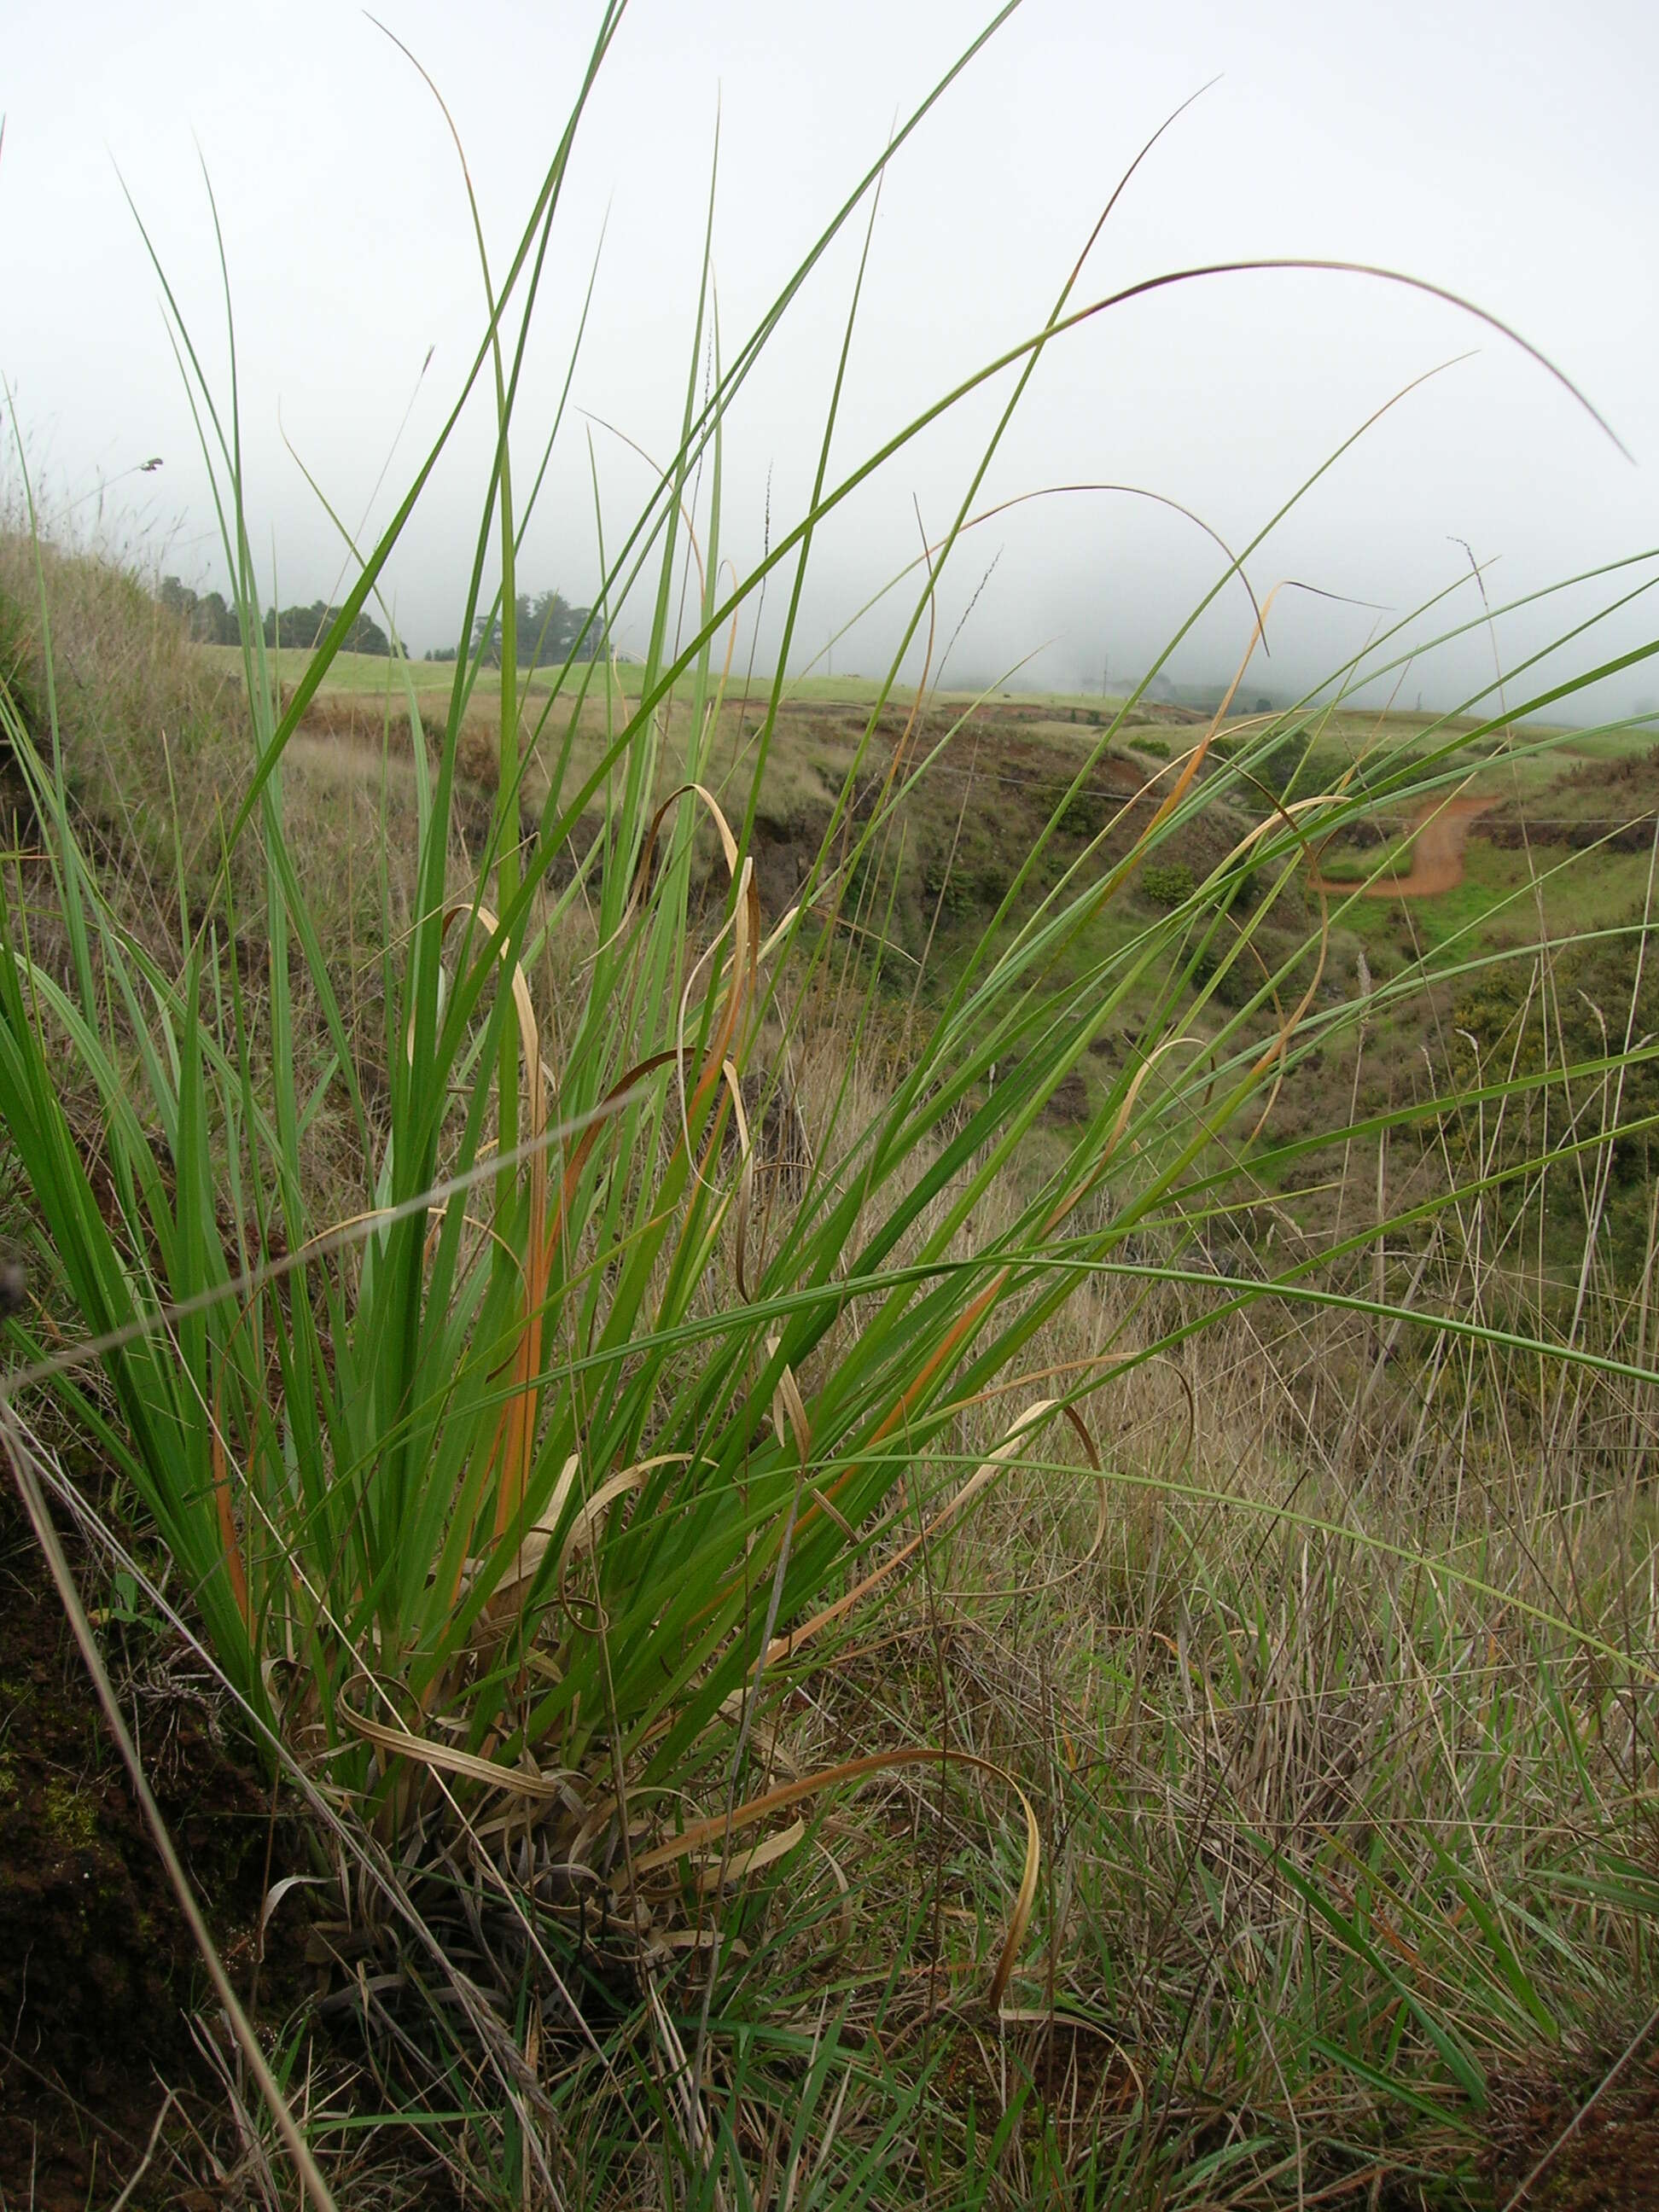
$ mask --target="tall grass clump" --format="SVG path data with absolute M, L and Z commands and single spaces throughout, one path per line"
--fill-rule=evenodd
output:
M 0 703 L 35 826 L 0 923 L 0 1104 L 63 1307 L 13 1324 L 27 1364 L 8 1392 L 16 1452 L 28 1385 L 92 1443 L 155 1524 L 198 1633 L 274 1767 L 348 1832 L 416 1931 L 503 1921 L 563 1992 L 576 2031 L 645 1989 L 665 2050 L 655 2087 L 702 2191 L 737 2156 L 702 2114 L 702 2058 L 690 2059 L 652 1975 L 742 1955 L 710 1920 L 725 1887 L 796 1863 L 826 1792 L 920 1767 L 975 1811 L 986 1864 L 997 1869 L 976 1966 L 994 2004 L 1016 1993 L 1033 1918 L 1059 1943 L 1022 1745 L 933 1723 L 792 1769 L 781 1739 L 783 1686 L 807 1682 L 872 1603 L 1019 1484 L 1082 1507 L 1075 1559 L 1095 1590 L 1179 1553 L 1192 1580 L 1147 1633 L 1216 1653 L 1235 1710 L 1301 1676 L 1291 1617 L 1235 1559 L 1203 1591 L 1195 1551 L 1145 1528 L 1139 1493 L 1285 1527 L 1341 1552 L 1344 1590 L 1389 1576 L 1400 1639 L 1355 1649 L 1370 1680 L 1406 1648 L 1449 1664 L 1500 1565 L 1366 1530 L 1343 1492 L 1394 1334 L 1447 1346 L 1434 1390 L 1486 1361 L 1547 1369 L 1574 1389 L 1653 1389 L 1645 1337 L 1634 1351 L 1581 1303 L 1562 1328 L 1481 1269 L 1478 1297 L 1445 1260 L 1449 1231 L 1483 1194 L 1590 1164 L 1630 1126 L 1620 1074 L 1654 1048 L 1629 1034 L 1544 1072 L 1448 1073 L 1430 1097 L 1279 1140 L 1268 1119 L 1298 1070 L 1431 982 L 1479 978 L 1493 956 L 1456 942 L 1374 989 L 1332 985 L 1326 895 L 1308 892 L 1310 850 L 1379 806 L 1406 813 L 1456 787 L 1473 748 L 1601 671 L 1468 705 L 1473 714 L 1300 796 L 1285 750 L 1312 752 L 1331 695 L 1235 733 L 1224 758 L 1221 716 L 1058 865 L 1063 823 L 1133 701 L 1016 857 L 998 910 L 938 981 L 893 990 L 888 928 L 908 805 L 969 719 L 922 714 L 880 737 L 898 664 L 930 622 L 940 577 L 1033 367 L 1084 313 L 1073 295 L 1025 342 L 855 466 L 832 461 L 843 354 L 823 424 L 811 501 L 745 573 L 721 533 L 727 417 L 778 323 L 951 78 L 898 134 L 745 342 L 728 353 L 704 259 L 677 452 L 622 544 L 605 547 L 597 650 L 523 691 L 514 640 L 516 560 L 562 418 L 542 427 L 526 463 L 514 398 L 576 133 L 622 9 L 605 10 L 586 78 L 520 239 L 503 270 L 479 246 L 487 319 L 471 375 L 392 524 L 286 694 L 266 653 L 233 376 L 222 392 L 173 306 L 241 628 L 246 753 L 204 865 L 177 866 L 170 939 L 136 933 L 87 831 L 67 743 L 53 555 L 36 537 L 26 615 L 40 673 Z M 384 733 L 410 811 L 414 859 L 355 946 L 372 988 L 349 996 L 296 831 L 295 745 L 331 665 L 390 559 L 463 406 L 495 410 L 460 636 L 503 625 L 499 692 L 459 659 L 441 736 L 424 726 L 408 665 L 393 660 Z M 993 374 L 1013 385 L 951 527 L 916 586 L 902 645 L 792 902 L 763 906 L 752 834 L 814 534 L 823 517 Z M 1183 1445 L 1150 1474 L 1111 1441 L 1129 1391 L 1266 1308 L 1330 1333 L 1357 1375 L 1316 1494 L 1245 1493 L 1199 1464 L 1202 1409 L 1184 1382 Z M 1340 1852 L 1310 1869 L 1264 1796 L 1238 1804 L 1268 1871 L 1240 1907 L 1289 2018 L 1308 1996 L 1289 1929 L 1346 1962 L 1338 2027 L 1297 2029 L 1299 2063 L 1404 2079 L 1408 2045 L 1467 2087 L 1466 2039 L 1382 1938 Z M 1215 1258 L 1216 1238 L 1267 1188 L 1336 1146 L 1487 1127 L 1547 1080 L 1601 1087 L 1595 1125 L 1481 1154 L 1406 1206 L 1241 1273 Z M 1639 1708 L 1647 1741 L 1654 1662 L 1540 1589 L 1517 1615 L 1552 1644 L 1553 1696 L 1588 1657 Z M 741 787 L 720 768 L 738 650 L 765 589 L 787 613 Z M 1147 1788 L 1123 1781 L 1114 1879 L 1172 1908 L 1204 1883 L 1176 1880 Z M 1212 1710 L 1193 1765 L 1233 1790 L 1241 1758 L 1296 1781 L 1314 1754 Z M 481 845 L 457 832 L 468 732 L 493 702 L 492 811 Z M 1097 1741 L 1143 1778 L 1147 1677 L 1117 1675 Z M 1106 1036 L 1133 1037 L 1080 1119 L 1044 1117 Z M 1169 848 L 1241 804 L 1254 824 L 1201 876 Z M 830 2108 L 835 2036 L 799 2051 L 802 2122 Z M 1529 2014 L 1503 1929 L 1480 1951 L 1514 2023 Z M 609 653 L 623 610 L 645 610 L 648 644 L 625 687 Z M 1337 674 L 1336 692 L 1374 682 L 1408 653 L 1402 631 Z M 1413 1881 L 1444 1880 L 1484 1929 L 1479 1899 L 1431 1850 Z M 525 1989 L 501 2000 L 514 2051 L 530 2034 Z M 586 1945 L 601 1920 L 621 1980 L 605 1983 Z

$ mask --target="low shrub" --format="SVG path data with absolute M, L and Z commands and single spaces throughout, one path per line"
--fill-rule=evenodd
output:
M 1190 899 L 1195 888 L 1193 871 L 1188 864 L 1178 860 L 1150 863 L 1142 869 L 1139 885 L 1144 896 L 1154 903 L 1165 908 L 1176 908 Z

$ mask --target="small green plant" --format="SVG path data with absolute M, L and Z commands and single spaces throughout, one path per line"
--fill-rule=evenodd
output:
M 1182 905 L 1191 897 L 1195 886 L 1191 867 L 1183 861 L 1169 861 L 1151 864 L 1142 870 L 1139 886 L 1145 896 L 1158 906 L 1174 908 Z
M 966 868 L 941 855 L 925 862 L 921 879 L 923 895 L 930 908 L 958 921 L 971 915 L 975 903 L 975 888 Z
M 1087 787 L 1062 788 L 1052 794 L 1052 803 L 1057 811 L 1059 829 L 1068 837 L 1093 838 L 1098 835 L 1114 811 L 1112 802 L 1103 793 Z

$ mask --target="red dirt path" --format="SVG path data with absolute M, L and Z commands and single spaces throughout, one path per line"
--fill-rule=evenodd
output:
M 1466 796 L 1435 801 L 1413 818 L 1412 866 L 1407 875 L 1380 878 L 1369 882 L 1340 882 L 1318 876 L 1313 877 L 1311 888 L 1329 894 L 1359 893 L 1365 896 L 1419 898 L 1437 896 L 1455 889 L 1464 878 L 1463 849 L 1471 823 L 1498 803 L 1492 799 Z

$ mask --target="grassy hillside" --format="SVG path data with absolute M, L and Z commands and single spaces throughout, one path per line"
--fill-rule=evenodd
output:
M 1309 834 L 1307 866 L 1210 999 L 1189 1005 L 1184 1025 L 1201 1042 L 1219 1035 L 1265 977 L 1323 928 L 1317 1006 L 1346 1003 L 1363 975 L 1385 993 L 1363 1030 L 1300 1055 L 1249 1154 L 1263 1158 L 1259 1188 L 1308 1232 L 1332 1218 L 1328 1188 L 1303 1159 L 1288 1170 L 1275 1164 L 1280 1145 L 1395 1105 L 1420 1075 L 1455 1060 L 1456 1007 L 1479 1000 L 1494 1053 L 1515 1041 L 1489 1024 L 1500 1000 L 1516 1020 L 1527 994 L 1519 953 L 1575 939 L 1632 929 L 1646 910 L 1659 771 L 1644 730 L 1527 730 L 1459 744 L 1474 724 L 1339 710 L 1278 718 L 1265 744 L 1261 716 L 1224 721 L 1197 780 L 1206 803 L 1171 832 L 1120 897 L 1080 928 L 1053 975 L 1057 988 L 1121 957 L 1159 915 L 1181 905 L 1270 817 L 1275 786 L 1291 801 L 1351 784 L 1357 796 L 1347 825 L 1328 838 Z M 901 769 L 913 776 L 866 893 L 873 902 L 860 941 L 889 1001 L 939 1003 L 987 929 L 1009 940 L 1043 897 L 1079 868 L 1097 875 L 1122 857 L 1209 727 L 1193 709 L 1030 696 L 888 693 L 867 679 L 811 679 L 723 704 L 710 729 L 704 775 L 722 805 L 740 819 L 766 728 L 765 764 L 754 793 L 753 854 L 765 909 L 781 915 L 805 878 L 854 762 L 866 801 Z M 370 655 L 333 662 L 295 741 L 307 774 L 376 784 L 407 750 L 402 672 Z M 562 751 L 580 769 L 600 758 L 623 701 L 638 701 L 640 672 L 623 664 L 594 679 L 579 710 L 547 705 L 552 677 L 539 671 L 525 708 L 524 824 L 530 830 L 547 792 L 543 758 Z M 1106 1097 L 1168 979 L 1165 962 L 1125 996 L 1116 1030 L 1078 1069 L 1066 1109 L 1081 1120 Z M 1419 823 L 1447 810 L 1468 815 L 1448 844 L 1459 881 L 1424 896 L 1409 883 Z M 493 782 L 491 707 L 500 672 L 479 672 L 459 751 L 477 775 L 476 813 Z M 1443 788 L 1407 804 L 1364 805 L 1366 791 L 1396 781 L 1431 747 L 1443 755 Z M 430 741 L 441 732 L 453 670 L 410 667 Z M 672 790 L 692 708 L 670 703 L 658 795 Z M 998 924 L 1021 862 L 1048 832 L 1051 811 L 1082 770 L 1085 783 L 1062 807 L 1042 860 Z M 1628 1001 L 1639 938 L 1609 953 L 1612 1005 Z M 717 890 L 718 842 L 706 823 L 697 832 L 698 868 Z M 1284 994 L 1263 1003 L 1245 1033 L 1265 1042 L 1284 1011 Z M 1439 1135 L 1417 1145 L 1416 1174 L 1435 1176 Z M 1266 750 L 1269 774 L 1234 775 L 1229 761 Z M 233 681 L 226 649 L 198 648 L 208 667 Z M 291 687 L 307 663 L 284 655 L 279 677 Z M 1425 970 L 1437 963 L 1470 979 L 1437 984 Z M 1495 959 L 1506 964 L 1498 985 L 1480 971 Z M 1570 1249 L 1555 1273 L 1571 1278 Z

